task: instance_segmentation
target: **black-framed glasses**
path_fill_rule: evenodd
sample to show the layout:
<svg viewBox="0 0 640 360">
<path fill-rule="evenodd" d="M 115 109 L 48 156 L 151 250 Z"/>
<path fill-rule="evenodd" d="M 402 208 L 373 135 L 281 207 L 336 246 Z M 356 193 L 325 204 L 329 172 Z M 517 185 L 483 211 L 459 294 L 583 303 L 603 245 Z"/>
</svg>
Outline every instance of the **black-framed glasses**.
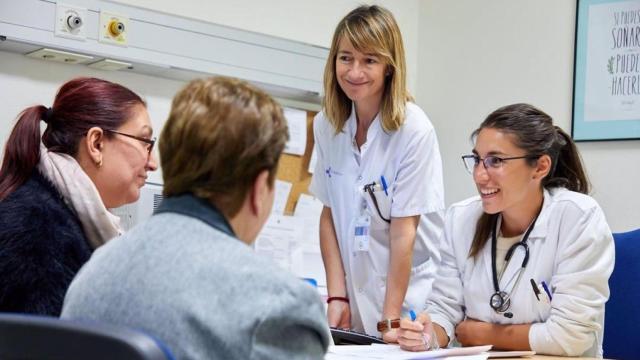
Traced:
<svg viewBox="0 0 640 360">
<path fill-rule="evenodd" d="M 500 157 L 492 155 L 482 158 L 475 154 L 461 156 L 463 161 L 466 169 L 470 174 L 473 174 L 474 169 L 482 162 L 485 169 L 488 171 L 499 169 L 502 167 L 505 161 L 519 159 L 537 159 L 542 155 L 528 155 L 513 157 Z"/>
<path fill-rule="evenodd" d="M 152 151 L 156 141 L 156 138 L 149 139 L 136 136 L 108 129 L 104 129 L 104 131 L 116 134 L 135 139 L 136 140 L 143 142 L 147 144 L 148 157 L 150 157 Z"/>
</svg>

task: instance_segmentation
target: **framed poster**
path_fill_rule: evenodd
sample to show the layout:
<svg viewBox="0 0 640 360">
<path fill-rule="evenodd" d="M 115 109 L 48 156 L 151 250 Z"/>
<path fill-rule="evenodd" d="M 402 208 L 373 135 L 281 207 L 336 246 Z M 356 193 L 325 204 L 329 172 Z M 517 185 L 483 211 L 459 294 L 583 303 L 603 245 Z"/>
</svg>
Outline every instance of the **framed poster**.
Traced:
<svg viewBox="0 0 640 360">
<path fill-rule="evenodd" d="M 640 0 L 627 1 L 615 0 L 578 0 L 577 5 L 572 130 L 573 140 L 582 141 L 640 139 Z"/>
</svg>

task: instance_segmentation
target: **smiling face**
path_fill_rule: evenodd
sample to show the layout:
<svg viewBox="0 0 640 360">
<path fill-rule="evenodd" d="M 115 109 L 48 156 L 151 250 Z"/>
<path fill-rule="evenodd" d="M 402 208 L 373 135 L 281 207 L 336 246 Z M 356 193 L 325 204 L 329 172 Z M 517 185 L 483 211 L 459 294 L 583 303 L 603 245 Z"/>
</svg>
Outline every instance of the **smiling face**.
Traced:
<svg viewBox="0 0 640 360">
<path fill-rule="evenodd" d="M 537 204 L 542 195 L 539 170 L 536 166 L 531 166 L 526 159 L 505 160 L 500 168 L 485 168 L 482 162 L 475 166 L 473 176 L 476 186 L 481 197 L 484 211 L 490 214 L 503 213 L 503 215 L 512 214 L 517 215 L 524 212 L 528 212 L 532 204 Z M 525 150 L 518 148 L 514 143 L 514 135 L 509 134 L 493 128 L 483 128 L 478 134 L 473 152 L 483 159 L 491 155 L 502 158 L 523 156 L 528 155 Z"/>
<path fill-rule="evenodd" d="M 357 104 L 368 105 L 379 105 L 383 94 L 385 83 L 385 74 L 387 67 L 378 55 L 371 53 L 365 53 L 358 51 L 348 39 L 343 36 L 339 42 L 336 61 L 336 75 L 339 86 L 349 99 Z"/>
<path fill-rule="evenodd" d="M 139 197 L 141 188 L 145 183 L 148 171 L 153 171 L 157 169 L 157 163 L 153 155 L 149 155 L 149 149 L 150 145 L 142 141 L 115 133 L 104 139 L 103 164 L 97 177 L 94 182 L 107 208 L 112 208 L 135 202 Z M 152 128 L 148 113 L 144 106 L 138 105 L 134 109 L 130 118 L 115 131 L 125 134 L 147 139 L 152 139 Z"/>
</svg>

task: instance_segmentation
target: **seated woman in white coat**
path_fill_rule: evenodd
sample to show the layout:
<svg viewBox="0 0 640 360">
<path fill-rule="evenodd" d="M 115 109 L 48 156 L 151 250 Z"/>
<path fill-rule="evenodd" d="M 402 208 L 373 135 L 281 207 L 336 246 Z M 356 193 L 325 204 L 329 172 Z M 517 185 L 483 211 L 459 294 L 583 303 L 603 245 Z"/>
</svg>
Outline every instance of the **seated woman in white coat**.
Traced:
<svg viewBox="0 0 640 360">
<path fill-rule="evenodd" d="M 612 235 L 602 210 L 593 198 L 588 196 L 589 186 L 576 146 L 566 133 L 552 124 L 552 119 L 545 113 L 527 104 L 513 104 L 494 111 L 473 134 L 475 144 L 472 155 L 462 156 L 466 167 L 473 176 L 479 195 L 452 205 L 446 214 L 441 267 L 423 313 L 414 321 L 403 319 L 397 336 L 402 349 L 422 351 L 431 344 L 445 346 L 455 340 L 464 346 L 490 344 L 500 350 L 532 350 L 542 354 L 601 357 L 605 303 L 609 295 L 608 280 L 614 265 L 614 247 Z"/>
</svg>

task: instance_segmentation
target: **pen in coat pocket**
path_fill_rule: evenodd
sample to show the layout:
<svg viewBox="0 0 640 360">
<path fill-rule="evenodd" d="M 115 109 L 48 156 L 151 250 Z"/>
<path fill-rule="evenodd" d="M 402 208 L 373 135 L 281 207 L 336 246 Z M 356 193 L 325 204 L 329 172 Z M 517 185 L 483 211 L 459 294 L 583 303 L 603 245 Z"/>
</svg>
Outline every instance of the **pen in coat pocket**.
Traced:
<svg viewBox="0 0 640 360">
<path fill-rule="evenodd" d="M 544 290 L 548 296 L 548 297 L 551 302 L 552 298 L 552 295 L 545 281 L 542 281 L 541 284 Z"/>
<path fill-rule="evenodd" d="M 532 286 L 534 292 L 535 298 L 536 296 L 537 301 L 540 301 L 540 293 L 541 293 L 534 280 L 532 279 L 530 279 L 530 282 Z"/>
<path fill-rule="evenodd" d="M 388 196 L 387 185 L 386 181 L 383 175 L 380 178 L 382 186 L 386 196 Z"/>
</svg>

